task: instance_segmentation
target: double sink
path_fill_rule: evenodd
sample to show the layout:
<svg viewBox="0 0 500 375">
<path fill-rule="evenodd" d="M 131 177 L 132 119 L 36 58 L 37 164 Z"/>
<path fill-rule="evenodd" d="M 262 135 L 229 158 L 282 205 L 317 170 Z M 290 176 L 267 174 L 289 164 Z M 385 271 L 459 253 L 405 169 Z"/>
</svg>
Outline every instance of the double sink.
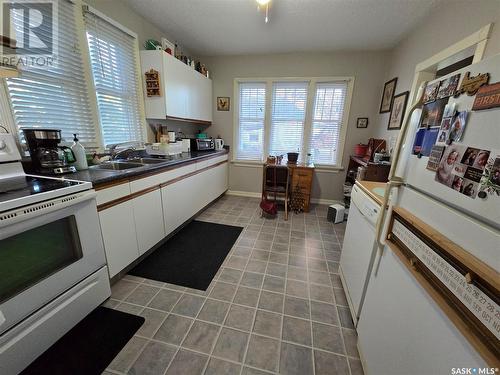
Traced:
<svg viewBox="0 0 500 375">
<path fill-rule="evenodd" d="M 101 164 L 90 167 L 94 169 L 99 169 L 119 171 L 124 170 L 142 167 L 153 164 L 166 163 L 176 159 L 174 158 L 157 158 L 140 157 L 136 158 L 117 160 L 105 162 Z"/>
</svg>

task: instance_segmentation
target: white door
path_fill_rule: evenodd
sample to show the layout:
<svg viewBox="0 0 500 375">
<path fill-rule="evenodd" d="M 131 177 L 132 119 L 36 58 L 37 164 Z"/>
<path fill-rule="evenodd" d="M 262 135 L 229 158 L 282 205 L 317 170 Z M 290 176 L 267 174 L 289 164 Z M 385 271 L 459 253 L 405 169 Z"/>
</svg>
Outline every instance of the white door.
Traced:
<svg viewBox="0 0 500 375">
<path fill-rule="evenodd" d="M 371 267 L 375 250 L 375 229 L 373 225 L 361 212 L 353 201 L 349 214 L 340 262 L 340 270 L 345 284 L 346 294 L 355 324 L 360 316 L 360 307 L 367 282 L 371 271 Z"/>
<path fill-rule="evenodd" d="M 146 194 L 140 195 L 132 200 L 135 224 L 136 228 L 139 255 L 141 255 L 150 249 L 165 237 L 165 231 L 163 213 L 161 202 L 161 193 L 159 188 Z"/>
<path fill-rule="evenodd" d="M 452 368 L 480 368 L 488 366 L 428 294 L 418 283 L 390 249 L 385 247 L 377 278 L 373 278 L 368 285 L 368 291 L 363 306 L 363 310 L 357 328 L 360 353 L 365 362 L 367 375 L 420 375 L 424 374 L 449 375 Z"/>
<path fill-rule="evenodd" d="M 161 189 L 163 207 L 165 230 L 165 234 L 167 235 L 173 232 L 178 227 L 194 215 L 198 203 L 196 178 L 197 174 L 166 186 Z"/>
<path fill-rule="evenodd" d="M 134 213 L 131 201 L 127 201 L 99 212 L 99 216 L 107 261 L 111 278 L 114 276 L 139 257 L 138 247 L 134 217 Z"/>
<path fill-rule="evenodd" d="M 0 334 L 9 329 L 56 297 L 105 265 L 105 261 L 102 241 L 99 235 L 100 231 L 94 191 L 86 191 L 0 213 Z"/>
<path fill-rule="evenodd" d="M 500 197 L 489 194 L 485 200 L 478 197 L 473 199 L 442 184 L 435 181 L 436 172 L 426 169 L 428 157 L 417 157 L 417 155 L 410 155 L 413 147 L 415 134 L 408 134 L 405 143 L 405 153 L 401 156 L 403 160 L 409 159 L 405 169 L 406 171 L 405 181 L 410 185 L 450 205 L 476 217 L 494 227 L 500 228 Z M 450 147 L 467 146 L 489 151 L 500 148 L 500 138 L 499 113 L 498 109 L 475 111 L 471 111 L 475 96 L 470 96 L 462 93 L 458 98 L 450 97 L 448 103 L 456 103 L 458 111 L 468 111 L 465 129 L 459 143 L 453 143 Z M 450 74 L 451 76 L 461 72 L 461 79 L 467 71 L 471 77 L 481 73 L 490 73 L 490 82 L 498 82 L 500 78 L 500 53 L 482 61 Z M 459 151 L 459 159 L 464 155 L 464 151 Z M 441 81 L 449 76 L 441 77 Z"/>
<path fill-rule="evenodd" d="M 188 109 L 190 86 L 189 82 L 191 72 L 188 70 L 186 65 L 174 57 L 164 53 L 163 56 L 163 65 L 166 108 L 166 115 L 169 116 L 183 118 L 189 118 L 188 113 Z"/>
</svg>

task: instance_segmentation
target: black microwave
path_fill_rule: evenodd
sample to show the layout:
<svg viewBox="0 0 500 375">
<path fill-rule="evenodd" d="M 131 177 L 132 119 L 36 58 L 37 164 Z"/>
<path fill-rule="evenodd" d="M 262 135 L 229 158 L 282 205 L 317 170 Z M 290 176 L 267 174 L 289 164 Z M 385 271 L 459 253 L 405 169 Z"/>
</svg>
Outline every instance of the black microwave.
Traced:
<svg viewBox="0 0 500 375">
<path fill-rule="evenodd" d="M 205 139 L 198 138 L 194 139 L 191 139 L 191 150 L 193 151 L 197 151 L 214 150 L 215 148 L 214 140 L 212 139 Z"/>
</svg>

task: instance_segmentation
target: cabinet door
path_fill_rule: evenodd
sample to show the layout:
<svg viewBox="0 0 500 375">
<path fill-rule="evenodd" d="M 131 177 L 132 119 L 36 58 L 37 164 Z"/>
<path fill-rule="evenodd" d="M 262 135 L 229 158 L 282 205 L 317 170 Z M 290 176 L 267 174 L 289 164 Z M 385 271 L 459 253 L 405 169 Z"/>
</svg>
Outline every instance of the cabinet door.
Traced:
<svg viewBox="0 0 500 375">
<path fill-rule="evenodd" d="M 144 73 L 148 72 L 153 69 L 159 72 L 160 85 L 161 89 L 161 96 L 157 96 L 147 97 L 146 82 L 143 83 L 143 91 L 144 97 L 146 118 L 151 119 L 165 119 L 166 113 L 166 102 L 164 69 L 162 56 L 163 52 L 159 51 L 148 50 L 140 52 L 141 61 L 142 79 L 144 81 L 145 77 Z"/>
<path fill-rule="evenodd" d="M 168 235 L 192 216 L 193 216 L 196 210 L 198 199 L 197 192 L 196 175 L 191 177 L 183 179 L 179 181 L 166 186 L 161 189 L 164 219 L 165 229 L 165 234 Z"/>
<path fill-rule="evenodd" d="M 190 98 L 188 107 L 189 113 L 189 118 L 206 121 L 212 121 L 212 81 L 204 76 L 195 71 L 194 70 L 191 82 L 190 93 Z"/>
<path fill-rule="evenodd" d="M 191 91 L 189 82 L 191 77 L 192 72 L 190 72 L 185 64 L 173 57 L 165 53 L 163 54 L 165 98 L 166 102 L 166 115 L 168 116 L 184 118 L 189 118 L 188 111 L 188 106 L 190 91 Z"/>
<path fill-rule="evenodd" d="M 151 248 L 165 237 L 165 231 L 163 213 L 161 204 L 161 194 L 160 189 L 158 189 L 137 197 L 132 200 L 135 224 L 137 233 L 138 250 L 140 255 L 141 255 Z"/>
<path fill-rule="evenodd" d="M 131 200 L 120 204 L 99 212 L 99 217 L 107 261 L 111 278 L 118 273 L 137 258 L 139 254 L 138 249 L 136 232 L 133 209 Z"/>
</svg>

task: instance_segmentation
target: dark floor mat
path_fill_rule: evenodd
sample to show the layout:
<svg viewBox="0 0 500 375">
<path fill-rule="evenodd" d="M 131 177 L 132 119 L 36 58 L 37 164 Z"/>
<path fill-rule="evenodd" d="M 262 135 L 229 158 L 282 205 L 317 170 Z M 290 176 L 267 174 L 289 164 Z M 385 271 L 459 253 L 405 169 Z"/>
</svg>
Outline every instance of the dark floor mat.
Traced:
<svg viewBox="0 0 500 375">
<path fill-rule="evenodd" d="M 25 375 L 38 375 L 42 374 L 61 375 L 100 375 L 146 320 L 142 317 L 103 307 L 98 307 L 47 350 L 20 374 Z"/>
<path fill-rule="evenodd" d="M 136 276 L 174 284 L 195 289 L 206 290 L 243 229 L 242 227 L 225 225 L 199 221 L 193 221 L 185 227 L 152 253 L 128 273 Z"/>
</svg>

